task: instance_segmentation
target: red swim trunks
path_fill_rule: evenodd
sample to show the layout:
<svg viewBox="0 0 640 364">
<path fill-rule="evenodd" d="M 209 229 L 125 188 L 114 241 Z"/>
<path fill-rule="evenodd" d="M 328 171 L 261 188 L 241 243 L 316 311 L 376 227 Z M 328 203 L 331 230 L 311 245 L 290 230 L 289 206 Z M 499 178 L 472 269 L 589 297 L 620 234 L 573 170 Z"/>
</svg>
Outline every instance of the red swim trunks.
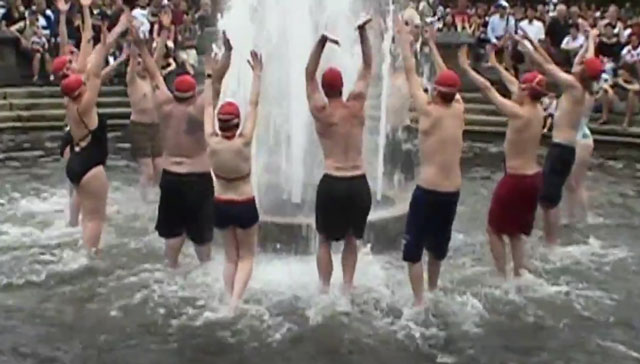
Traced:
<svg viewBox="0 0 640 364">
<path fill-rule="evenodd" d="M 542 181 L 542 175 L 540 171 L 536 173 L 529 175 L 507 174 L 501 179 L 495 188 L 489 212 L 488 225 L 496 234 L 510 236 L 522 234 L 529 236 L 533 228 L 539 193 Z"/>
</svg>

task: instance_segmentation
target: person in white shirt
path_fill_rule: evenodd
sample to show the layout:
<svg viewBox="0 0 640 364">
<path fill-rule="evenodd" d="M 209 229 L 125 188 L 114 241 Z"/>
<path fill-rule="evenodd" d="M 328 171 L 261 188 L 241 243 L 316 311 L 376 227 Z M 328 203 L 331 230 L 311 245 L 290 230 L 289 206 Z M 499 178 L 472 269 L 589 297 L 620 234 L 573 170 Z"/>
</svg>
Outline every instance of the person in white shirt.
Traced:
<svg viewBox="0 0 640 364">
<path fill-rule="evenodd" d="M 141 38 L 145 39 L 149 38 L 149 34 L 151 29 L 151 25 L 149 19 L 149 11 L 147 6 L 148 2 L 147 0 L 138 1 L 138 5 L 131 13 L 135 20 L 138 31 Z"/>
<path fill-rule="evenodd" d="M 622 50 L 621 55 L 621 59 L 623 63 L 634 64 L 640 64 L 640 40 L 636 34 L 631 34 L 629 38 L 629 44 Z"/>
<path fill-rule="evenodd" d="M 545 39 L 545 26 L 540 20 L 536 19 L 537 11 L 534 5 L 529 5 L 526 14 L 527 18 L 519 22 L 519 30 L 525 32 L 531 40 L 539 43 Z"/>
<path fill-rule="evenodd" d="M 492 44 L 496 45 L 499 49 L 505 45 L 506 35 L 515 33 L 515 20 L 512 16 L 508 15 L 508 11 L 509 5 L 505 1 L 501 1 L 495 5 L 499 12 L 490 17 L 487 32 L 487 34 Z"/>
<path fill-rule="evenodd" d="M 566 36 L 561 45 L 561 49 L 569 54 L 572 63 L 574 58 L 584 45 L 586 41 L 586 39 L 582 33 L 580 33 L 578 24 L 575 23 L 570 26 L 570 34 Z"/>
</svg>

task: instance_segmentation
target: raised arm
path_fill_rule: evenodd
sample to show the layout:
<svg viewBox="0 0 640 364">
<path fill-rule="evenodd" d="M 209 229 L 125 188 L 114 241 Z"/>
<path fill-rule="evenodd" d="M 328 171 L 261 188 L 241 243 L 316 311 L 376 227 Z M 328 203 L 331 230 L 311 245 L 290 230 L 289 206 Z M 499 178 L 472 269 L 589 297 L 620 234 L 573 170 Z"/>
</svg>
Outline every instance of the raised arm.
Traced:
<svg viewBox="0 0 640 364">
<path fill-rule="evenodd" d="M 535 51 L 527 46 L 527 41 L 517 35 L 515 38 L 518 42 L 518 43 L 523 45 L 522 49 L 524 50 L 525 55 L 529 56 L 534 62 L 539 65 L 540 69 L 561 86 L 562 90 L 578 88 L 581 87 L 577 80 L 572 75 L 568 74 L 558 67 L 554 62 L 537 52 L 537 46 Z"/>
<path fill-rule="evenodd" d="M 207 100 L 213 98 L 213 105 L 217 106 L 223 80 L 230 66 L 231 58 L 233 47 L 225 32 L 223 30 L 223 42 L 225 50 L 220 59 L 216 56 L 214 60 L 214 66 L 209 73 L 213 81 L 213 94 L 208 96 L 203 93 L 199 95 L 194 108 L 194 113 L 201 116 L 204 112 L 207 104 Z"/>
<path fill-rule="evenodd" d="M 68 3 L 64 0 L 57 0 L 56 4 L 59 11 L 59 21 L 58 28 L 60 40 L 59 49 L 59 55 L 65 55 L 67 50 L 68 40 L 68 33 L 66 24 L 67 14 L 70 7 L 70 3 Z"/>
<path fill-rule="evenodd" d="M 474 84 L 479 88 L 481 93 L 491 101 L 498 109 L 502 113 L 508 117 L 509 119 L 522 116 L 521 109 L 517 104 L 501 96 L 491 84 L 491 83 L 484 78 L 471 68 L 468 56 L 468 47 L 465 45 L 459 49 L 458 60 L 462 69 Z"/>
<path fill-rule="evenodd" d="M 204 99 L 204 125 L 205 137 L 207 140 L 218 137 L 219 135 L 216 124 L 215 110 L 217 106 L 219 97 L 220 89 L 219 83 L 216 87 L 216 83 L 214 80 L 214 74 L 219 62 L 217 54 L 213 55 L 210 53 L 205 56 L 205 71 L 206 75 L 203 95 Z M 217 94 L 218 96 L 213 96 Z"/>
<path fill-rule="evenodd" d="M 436 41 L 436 37 L 437 31 L 433 25 L 429 25 L 426 29 L 426 37 L 431 53 L 432 59 L 435 64 L 436 72 L 439 73 L 447 69 L 447 68 L 441 56 L 437 47 Z"/>
<path fill-rule="evenodd" d="M 489 55 L 489 62 L 498 72 L 501 79 L 511 94 L 514 95 L 517 91 L 519 87 L 519 81 L 505 68 L 497 61 L 495 54 L 495 50 L 492 50 Z"/>
<path fill-rule="evenodd" d="M 428 96 L 423 92 L 421 80 L 416 71 L 415 59 L 410 47 L 410 36 L 408 27 L 400 19 L 396 19 L 396 34 L 401 52 L 404 65 L 405 74 L 409 87 L 410 92 L 415 104 L 415 107 L 420 111 L 424 112 L 426 109 L 425 107 L 429 100 Z"/>
<path fill-rule="evenodd" d="M 129 63 L 127 68 L 127 72 L 126 79 L 127 85 L 129 85 L 136 81 L 137 77 L 138 67 L 139 67 L 138 62 L 138 58 L 140 54 L 136 46 L 131 44 L 129 48 Z"/>
<path fill-rule="evenodd" d="M 123 14 L 118 23 L 111 32 L 105 36 L 106 31 L 106 26 L 103 25 L 102 32 L 102 41 L 94 50 L 93 55 L 85 73 L 86 92 L 79 107 L 79 112 L 84 112 L 88 111 L 94 107 L 101 87 L 102 77 L 102 73 L 106 57 L 108 53 L 114 45 L 116 40 L 127 28 L 130 23 L 130 14 Z"/>
<path fill-rule="evenodd" d="M 336 39 L 332 38 L 326 34 L 322 34 L 314 46 L 311 53 L 305 70 L 306 88 L 308 102 L 312 111 L 324 107 L 326 103 L 322 95 L 316 76 L 322 55 L 327 42 L 331 42 L 339 46 L 339 43 Z"/>
<path fill-rule="evenodd" d="M 77 64 L 77 68 L 80 72 L 84 72 L 87 67 L 88 61 L 92 53 L 93 49 L 92 39 L 93 37 L 92 20 L 90 12 L 90 6 L 93 0 L 81 0 L 82 9 L 83 17 L 83 26 L 81 39 L 81 43 L 79 52 Z"/>
<path fill-rule="evenodd" d="M 125 48 L 120 56 L 114 62 L 103 69 L 101 73 L 101 77 L 103 82 L 108 80 L 112 77 L 116 70 L 123 62 L 129 58 L 129 53 L 130 55 L 128 48 Z"/>
<path fill-rule="evenodd" d="M 251 143 L 255 132 L 259 101 L 261 85 L 261 77 L 263 68 L 263 64 L 261 55 L 255 51 L 251 51 L 251 58 L 248 62 L 253 72 L 253 76 L 252 85 L 249 103 L 249 108 L 242 131 L 240 135 L 244 138 L 247 143 Z"/>
<path fill-rule="evenodd" d="M 162 65 L 162 61 L 166 52 L 166 47 L 168 36 L 169 35 L 167 30 L 163 30 L 160 34 L 159 39 L 158 37 L 153 57 L 155 62 L 158 66 Z"/>
<path fill-rule="evenodd" d="M 354 89 L 348 98 L 348 101 L 355 101 L 361 103 L 363 108 L 366 99 L 372 72 L 372 52 L 370 39 L 367 33 L 366 27 L 372 20 L 371 16 L 366 18 L 357 25 L 357 30 L 359 34 L 362 56 L 362 67 L 359 73 Z"/>
<path fill-rule="evenodd" d="M 135 27 L 131 26 L 130 31 L 134 44 L 140 53 L 144 66 L 148 74 L 156 93 L 159 92 L 166 95 L 171 95 L 166 85 L 158 66 L 152 57 L 144 41 L 140 37 L 138 31 Z"/>
</svg>

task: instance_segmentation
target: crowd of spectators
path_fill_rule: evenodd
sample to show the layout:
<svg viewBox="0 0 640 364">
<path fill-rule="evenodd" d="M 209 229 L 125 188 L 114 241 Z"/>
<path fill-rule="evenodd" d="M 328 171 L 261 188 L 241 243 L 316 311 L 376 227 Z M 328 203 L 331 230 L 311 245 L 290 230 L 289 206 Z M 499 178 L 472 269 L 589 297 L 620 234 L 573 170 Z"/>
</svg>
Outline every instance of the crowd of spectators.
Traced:
<svg viewBox="0 0 640 364">
<path fill-rule="evenodd" d="M 66 36 L 69 44 L 79 49 L 83 22 L 81 7 L 77 0 L 67 3 L 63 0 L 59 4 L 53 0 L 0 0 L 0 31 L 16 38 L 18 46 L 17 51 L 25 53 L 32 59 L 33 82 L 39 84 L 51 82 L 51 59 L 58 55 L 61 37 L 59 24 L 62 11 L 66 16 Z M 132 13 L 143 36 L 153 38 L 156 42 L 166 30 L 166 50 L 163 69 L 166 73 L 175 72 L 188 72 L 193 73 L 198 61 L 196 50 L 196 42 L 201 31 L 214 25 L 215 17 L 212 13 L 212 0 L 138 0 L 126 5 L 133 7 Z M 110 29 L 115 25 L 122 11 L 122 0 L 93 0 L 91 7 L 91 19 L 95 44 L 99 43 L 103 23 Z M 117 65 L 124 61 L 128 55 L 128 44 L 124 38 L 108 59 L 108 64 Z"/>
<path fill-rule="evenodd" d="M 610 109 L 619 109 L 626 114 L 623 125 L 628 126 L 638 104 L 640 93 L 640 15 L 629 1 L 621 8 L 613 4 L 600 8 L 591 1 L 568 1 L 564 4 L 561 0 L 499 1 L 491 3 L 463 0 L 442 1 L 436 0 L 411 1 L 409 6 L 415 9 L 421 19 L 421 24 L 434 24 L 440 32 L 454 32 L 471 37 L 476 44 L 474 57 L 477 62 L 488 64 L 489 54 L 494 52 L 499 60 L 516 75 L 521 71 L 533 67 L 516 45 L 512 35 L 526 35 L 543 46 L 558 65 L 569 71 L 576 56 L 585 44 L 589 28 L 597 28 L 599 32 L 596 48 L 596 55 L 602 58 L 606 66 L 597 95 L 597 108 L 601 109 L 603 116 L 599 123 L 607 123 Z"/>
</svg>

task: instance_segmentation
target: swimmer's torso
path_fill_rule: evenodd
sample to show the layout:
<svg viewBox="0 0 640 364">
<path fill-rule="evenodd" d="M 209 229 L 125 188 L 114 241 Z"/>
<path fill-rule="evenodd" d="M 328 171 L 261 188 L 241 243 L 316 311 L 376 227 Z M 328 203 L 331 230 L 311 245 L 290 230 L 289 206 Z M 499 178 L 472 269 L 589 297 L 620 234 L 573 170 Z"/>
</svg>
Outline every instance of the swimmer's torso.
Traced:
<svg viewBox="0 0 640 364">
<path fill-rule="evenodd" d="M 153 90 L 152 85 L 149 79 L 146 79 L 136 76 L 135 80 L 127 85 L 127 91 L 131 106 L 131 120 L 142 123 L 153 123 L 157 122 L 156 110 L 153 101 Z"/>
<path fill-rule="evenodd" d="M 450 106 L 443 106 L 432 103 L 426 106 L 428 112 L 420 111 L 419 130 L 420 171 L 417 183 L 423 188 L 446 192 L 459 191 L 462 182 L 460 164 L 463 142 L 464 118 L 464 104 L 458 95 L 455 100 Z"/>
<path fill-rule="evenodd" d="M 234 199 L 241 199 L 251 197 L 254 195 L 251 183 L 251 144 L 244 139 L 238 137 L 232 140 L 228 140 L 220 137 L 210 139 L 208 153 L 209 162 L 215 177 L 216 196 Z"/>
<path fill-rule="evenodd" d="M 509 119 L 504 146 L 505 150 L 506 168 L 507 172 L 514 174 L 533 174 L 540 170 L 537 160 L 537 154 L 540 144 L 544 121 L 544 110 L 540 104 L 522 106 L 524 117 L 519 119 Z"/>
<path fill-rule="evenodd" d="M 165 168 L 178 173 L 207 172 L 210 170 L 206 152 L 207 146 L 204 135 L 203 112 L 197 114 L 195 113 L 201 109 L 195 100 L 191 102 L 176 102 L 172 100 L 161 106 L 158 111 L 158 118 L 162 125 L 162 131 L 165 161 Z"/>
<path fill-rule="evenodd" d="M 559 99 L 558 104 L 557 112 L 554 119 L 553 140 L 564 144 L 575 145 L 576 137 L 583 113 L 587 93 L 581 87 L 579 90 L 569 91 L 565 91 Z"/>
<path fill-rule="evenodd" d="M 314 112 L 316 130 L 323 150 L 325 166 L 325 172 L 338 176 L 352 176 L 364 173 L 362 153 L 363 133 L 365 119 L 363 111 L 354 105 L 347 102 L 337 102 L 327 105 L 323 110 Z"/>
</svg>

